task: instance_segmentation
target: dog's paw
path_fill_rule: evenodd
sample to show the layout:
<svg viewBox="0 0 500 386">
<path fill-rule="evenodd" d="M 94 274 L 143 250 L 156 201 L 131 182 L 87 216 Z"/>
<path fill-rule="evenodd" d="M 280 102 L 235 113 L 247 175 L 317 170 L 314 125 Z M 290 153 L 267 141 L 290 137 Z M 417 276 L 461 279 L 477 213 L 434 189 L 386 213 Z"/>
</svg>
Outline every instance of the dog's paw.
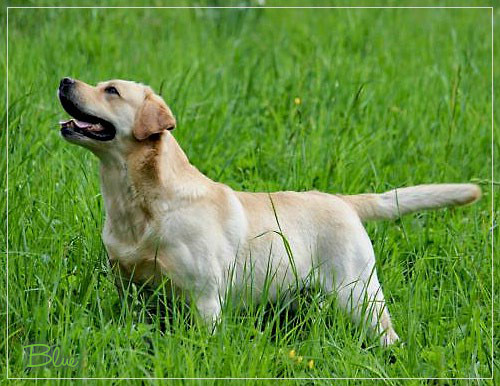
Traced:
<svg viewBox="0 0 500 386">
<path fill-rule="evenodd" d="M 380 342 L 383 347 L 387 347 L 394 344 L 395 343 L 400 339 L 399 337 L 393 329 L 391 329 L 386 331 L 382 334 L 380 338 Z"/>
</svg>

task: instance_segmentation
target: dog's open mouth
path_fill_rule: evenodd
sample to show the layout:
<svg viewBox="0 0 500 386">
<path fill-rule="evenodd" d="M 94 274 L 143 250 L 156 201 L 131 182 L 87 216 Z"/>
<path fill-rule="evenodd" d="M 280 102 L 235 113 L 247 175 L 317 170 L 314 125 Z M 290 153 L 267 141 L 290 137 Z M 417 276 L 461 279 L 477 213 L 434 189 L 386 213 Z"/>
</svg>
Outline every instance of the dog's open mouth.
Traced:
<svg viewBox="0 0 500 386">
<path fill-rule="evenodd" d="M 66 137 L 73 135 L 75 133 L 82 135 L 95 140 L 104 141 L 112 140 L 116 134 L 116 130 L 113 124 L 107 121 L 84 112 L 69 99 L 63 95 L 59 95 L 61 103 L 66 112 L 74 118 L 59 122 L 61 129 L 61 134 Z"/>
</svg>

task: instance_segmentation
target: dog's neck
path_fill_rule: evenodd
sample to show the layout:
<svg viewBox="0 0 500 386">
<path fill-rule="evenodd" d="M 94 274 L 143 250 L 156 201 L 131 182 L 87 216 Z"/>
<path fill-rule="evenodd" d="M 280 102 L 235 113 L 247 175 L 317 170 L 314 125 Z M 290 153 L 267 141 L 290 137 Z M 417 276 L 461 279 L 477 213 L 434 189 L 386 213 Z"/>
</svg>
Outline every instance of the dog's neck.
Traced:
<svg viewBox="0 0 500 386">
<path fill-rule="evenodd" d="M 209 184 L 213 182 L 203 175 L 191 164 L 173 136 L 169 133 L 164 133 L 160 139 L 146 141 L 124 156 L 118 155 L 101 160 L 101 188 L 105 204 L 107 220 L 114 229 L 112 233 L 120 233 L 125 238 L 136 240 L 141 237 L 150 221 L 154 221 L 155 215 L 163 216 L 167 212 L 175 210 L 187 203 L 202 197 L 207 193 Z"/>
</svg>

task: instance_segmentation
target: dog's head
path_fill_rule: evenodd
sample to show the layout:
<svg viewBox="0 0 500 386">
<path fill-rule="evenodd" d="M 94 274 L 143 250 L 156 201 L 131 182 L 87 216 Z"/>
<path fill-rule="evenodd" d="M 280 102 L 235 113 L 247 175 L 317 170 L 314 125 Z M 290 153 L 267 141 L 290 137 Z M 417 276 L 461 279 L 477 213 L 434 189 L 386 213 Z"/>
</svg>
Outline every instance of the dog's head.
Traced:
<svg viewBox="0 0 500 386">
<path fill-rule="evenodd" d="M 84 146 L 92 150 L 98 155 L 102 154 L 111 148 L 129 146 L 135 143 L 159 139 L 162 133 L 175 128 L 176 122 L 172 113 L 161 97 L 157 95 L 148 87 L 134 82 L 121 80 L 113 80 L 99 83 L 95 87 L 78 80 L 63 78 L 60 83 L 58 91 L 58 96 L 63 107 L 72 119 L 60 122 L 61 128 L 61 135 L 70 142 Z"/>
</svg>

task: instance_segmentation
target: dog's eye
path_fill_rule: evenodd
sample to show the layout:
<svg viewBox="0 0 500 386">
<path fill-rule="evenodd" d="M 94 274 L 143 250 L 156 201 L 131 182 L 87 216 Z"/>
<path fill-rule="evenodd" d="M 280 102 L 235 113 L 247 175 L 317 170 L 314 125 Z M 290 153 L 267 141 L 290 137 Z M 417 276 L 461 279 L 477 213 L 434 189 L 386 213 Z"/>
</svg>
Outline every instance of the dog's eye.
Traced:
<svg viewBox="0 0 500 386">
<path fill-rule="evenodd" d="M 111 86 L 105 88 L 105 92 L 109 94 L 115 94 L 119 96 L 120 95 L 115 87 Z"/>
</svg>

